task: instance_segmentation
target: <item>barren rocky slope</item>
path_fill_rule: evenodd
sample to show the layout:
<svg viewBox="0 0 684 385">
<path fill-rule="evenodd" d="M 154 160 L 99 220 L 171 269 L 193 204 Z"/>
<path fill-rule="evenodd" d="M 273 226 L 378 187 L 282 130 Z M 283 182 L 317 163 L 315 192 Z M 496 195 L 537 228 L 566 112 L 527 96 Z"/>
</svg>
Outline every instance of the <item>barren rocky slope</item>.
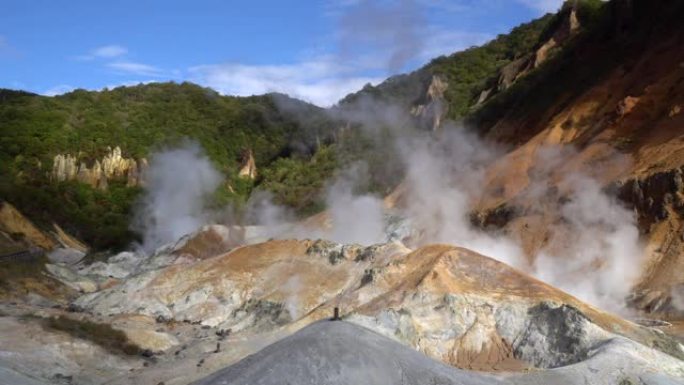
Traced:
<svg viewBox="0 0 684 385">
<path fill-rule="evenodd" d="M 211 225 L 147 255 L 132 251 L 110 255 L 86 254 L 87 248 L 55 224 L 45 232 L 7 203 L 0 205 L 0 246 L 18 252 L 35 245 L 50 251 L 45 258 L 21 254 L 14 263 L 0 261 L 0 384 L 103 384 L 274 383 L 315 377 L 322 383 L 348 382 L 363 363 L 382 376 L 376 383 L 424 383 L 603 384 L 684 384 L 684 181 L 684 33 L 681 22 L 684 6 L 680 1 L 615 0 L 602 6 L 604 19 L 580 18 L 576 2 L 567 5 L 533 50 L 515 58 L 481 86 L 470 106 L 448 97 L 468 93 L 438 69 L 421 79 L 420 94 L 403 112 L 429 130 L 436 149 L 448 153 L 463 150 L 467 135 L 448 143 L 449 130 L 464 128 L 447 121 L 455 105 L 471 108 L 466 125 L 479 135 L 476 149 L 455 161 L 446 157 L 449 172 L 483 153 L 488 153 L 473 175 L 452 177 L 470 195 L 453 205 L 462 189 L 432 194 L 428 179 L 408 179 L 385 199 L 385 241 L 370 246 L 301 239 L 270 239 L 275 232 L 260 227 Z M 584 277 L 609 266 L 603 254 L 581 264 L 563 251 L 577 246 L 588 255 L 597 251 L 578 232 L 591 233 L 616 250 L 616 260 L 629 262 L 599 283 L 604 290 L 621 279 L 630 308 L 617 315 L 591 305 L 530 275 L 545 254 L 556 259 L 544 261 L 564 274 Z M 496 260 L 457 245 L 433 244 L 422 225 L 437 227 L 461 213 L 467 238 L 481 237 L 486 245 L 503 238 L 522 248 L 524 271 L 503 263 L 512 249 L 501 248 Z M 633 221 L 634 238 L 645 249 L 644 260 L 628 260 L 623 236 L 605 240 L 603 231 L 616 232 Z M 114 151 L 104 157 L 126 165 L 112 174 L 138 186 L 143 164 Z M 302 222 L 308 237 L 324 237 L 334 215 L 328 210 Z M 78 178 L 76 158 L 63 156 L 54 161 L 53 180 Z M 401 216 L 426 208 L 415 203 L 421 196 L 425 200 L 445 199 L 421 221 L 411 223 Z M 240 172 L 250 184 L 257 176 L 255 155 L 248 151 L 245 166 Z M 94 178 L 100 167 L 93 163 L 81 180 L 100 187 L 110 177 Z M 573 222 L 573 211 L 589 210 L 593 224 L 585 229 Z M 451 177 L 440 168 L 418 167 L 418 176 L 431 175 L 440 182 Z M 101 337 L 133 343 L 139 350 L 124 352 Z M 595 193 L 584 207 L 573 205 L 582 189 Z M 286 223 L 277 238 L 302 238 L 301 232 L 288 232 Z M 310 372 L 289 370 L 303 361 L 315 363 Z M 339 307 L 345 322 L 323 322 Z M 637 287 L 629 287 L 629 272 L 637 270 Z M 406 377 L 394 377 L 394 366 L 404 367 Z M 401 77 L 380 90 L 401 86 Z M 407 158 L 421 151 L 411 146 Z"/>
<path fill-rule="evenodd" d="M 323 321 L 309 326 L 226 369 L 220 371 L 196 383 L 197 385 L 230 384 L 280 384 L 285 383 L 348 384 L 353 383 L 376 384 L 467 384 L 478 385 L 499 384 L 503 382 L 491 377 L 457 370 L 438 363 L 396 342 L 349 323 Z"/>
<path fill-rule="evenodd" d="M 563 182 L 570 175 L 581 173 L 598 180 L 606 190 L 617 194 L 626 205 L 635 210 L 641 234 L 648 244 L 648 266 L 633 300 L 636 306 L 647 311 L 670 313 L 671 318 L 682 317 L 681 309 L 673 305 L 671 293 L 679 291 L 684 283 L 681 234 L 681 210 L 684 125 L 682 82 L 684 78 L 684 54 L 681 49 L 684 33 L 677 23 L 683 7 L 677 2 L 616 1 L 611 4 L 614 14 L 613 29 L 590 39 L 581 40 L 543 73 L 529 79 L 525 90 L 508 99 L 511 108 L 497 119 L 488 121 L 481 128 L 491 140 L 519 143 L 517 147 L 499 160 L 488 170 L 485 193 L 475 209 L 484 215 L 484 222 L 494 223 L 521 240 L 530 255 L 546 246 L 562 216 L 546 209 L 555 205 L 540 205 L 529 191 L 543 183 L 547 201 L 564 199 Z M 572 147 L 551 161 L 544 153 L 547 148 Z M 658 23 L 649 23 L 657 17 Z"/>
<path fill-rule="evenodd" d="M 361 325 L 441 362 L 458 368 L 500 372 L 508 382 L 535 383 L 548 377 L 593 383 L 620 383 L 624 378 L 660 384 L 651 377 L 675 382 L 684 378 L 684 347 L 658 329 L 640 326 L 595 308 L 502 263 L 461 248 L 444 245 L 427 246 L 412 251 L 395 242 L 366 247 L 321 241 L 278 240 L 236 247 L 235 228 L 212 226 L 160 250 L 150 258 L 123 252 L 106 263 L 87 265 L 54 264 L 47 269 L 59 280 L 83 292 L 66 313 L 47 299 L 35 299 L 32 304 L 3 304 L 3 366 L 7 370 L 46 381 L 61 376 L 71 376 L 73 383 L 95 383 L 184 384 L 220 369 L 316 321 L 331 317 L 333 307 L 339 307 L 346 321 Z M 21 314 L 33 314 L 40 317 L 63 316 L 106 323 L 123 331 L 129 339 L 149 352 L 148 357 L 118 357 L 87 341 L 65 345 L 71 338 L 55 331 L 40 332 L 40 319 L 31 318 L 21 321 Z M 539 372 L 532 377 L 512 375 L 521 371 Z M 68 359 L 89 350 L 88 358 Z M 64 364 L 54 366 L 55 357 L 63 357 Z"/>
<path fill-rule="evenodd" d="M 636 376 L 623 368 L 628 362 L 607 358 L 606 351 L 598 353 L 588 362 L 548 371 L 509 376 L 494 376 L 490 374 L 469 372 L 447 367 L 429 359 L 404 346 L 361 327 L 342 322 L 322 321 L 305 328 L 298 332 L 229 367 L 195 383 L 199 385 L 230 384 L 275 384 L 288 383 L 347 384 L 351 383 L 378 384 L 470 384 L 474 385 L 495 384 L 589 384 L 630 383 L 634 381 L 644 384 L 674 384 L 678 380 L 665 375 L 647 372 Z M 599 368 L 591 378 L 586 378 L 587 364 Z"/>
<path fill-rule="evenodd" d="M 646 246 L 645 265 L 640 280 L 629 301 L 634 308 L 679 323 L 683 318 L 684 268 L 682 230 L 684 144 L 684 53 L 681 49 L 684 33 L 680 22 L 684 9 L 680 1 L 615 0 L 599 6 L 595 18 L 580 18 L 583 2 L 568 2 L 531 51 L 500 69 L 498 75 L 476 92 L 479 96 L 471 104 L 465 123 L 489 145 L 494 143 L 504 149 L 483 171 L 482 184 L 469 202 L 473 224 L 492 233 L 504 235 L 522 247 L 532 266 L 540 253 L 556 250 L 577 241 L 568 225 L 568 215 L 561 210 L 579 188 L 574 181 L 579 177 L 591 179 L 609 196 L 616 197 L 621 205 L 635 213 L 640 239 Z M 446 117 L 454 114 L 448 107 L 458 102 L 449 98 L 462 86 L 457 78 L 445 83 L 449 71 L 434 63 L 426 67 L 433 75 L 423 80 L 422 95 L 412 106 L 420 120 L 427 120 L 429 129 L 450 130 Z M 393 207 L 408 198 L 403 184 L 390 196 Z M 411 79 L 396 79 L 378 87 L 378 92 L 396 88 Z M 458 60 L 458 54 L 441 61 Z"/>
</svg>

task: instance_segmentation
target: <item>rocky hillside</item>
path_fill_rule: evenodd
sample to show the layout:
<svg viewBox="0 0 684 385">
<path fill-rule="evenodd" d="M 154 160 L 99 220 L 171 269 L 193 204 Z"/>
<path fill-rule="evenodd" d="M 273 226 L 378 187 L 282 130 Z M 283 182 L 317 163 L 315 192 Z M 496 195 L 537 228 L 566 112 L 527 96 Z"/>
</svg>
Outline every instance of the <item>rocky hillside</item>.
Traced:
<svg viewBox="0 0 684 385">
<path fill-rule="evenodd" d="M 217 191 L 213 205 L 244 201 L 255 188 L 275 193 L 274 201 L 305 215 L 324 210 L 326 180 L 360 159 L 366 162 L 369 179 L 361 188 L 388 195 L 405 177 L 406 150 L 392 145 L 393 132 L 406 133 L 391 124 L 415 126 L 439 134 L 454 128 L 453 119 L 463 121 L 487 143 L 503 147 L 483 165 L 482 187 L 468 204 L 473 224 L 487 231 L 504 234 L 519 243 L 532 264 L 535 255 L 570 241 L 561 208 L 574 191 L 566 185 L 568 175 L 582 175 L 596 180 L 608 195 L 619 198 L 624 206 L 635 211 L 641 240 L 648 244 L 648 265 L 631 303 L 641 309 L 678 315 L 683 289 L 680 229 L 682 96 L 679 92 L 684 59 L 678 48 L 683 33 L 677 21 L 683 10 L 677 1 L 666 1 L 657 7 L 645 1 L 616 0 L 608 3 L 587 0 L 567 3 L 560 12 L 523 25 L 485 45 L 436 59 L 414 73 L 394 77 L 374 88 L 370 86 L 343 99 L 336 108 L 325 111 L 282 96 L 242 98 L 223 97 L 193 85 L 156 84 L 97 92 L 76 91 L 59 97 L 47 98 L 21 92 L 5 91 L 0 94 L 3 137 L 1 194 L 49 237 L 56 224 L 96 249 L 123 248 L 138 236 L 130 230 L 132 206 L 140 192 L 149 152 L 186 136 L 198 140 L 227 180 Z M 367 115 L 387 115 L 387 104 L 407 115 L 395 120 L 369 123 L 386 129 L 370 140 L 357 126 L 369 125 Z M 19 246 L 10 232 L 4 232 L 8 253 Z M 390 198 L 401 202 L 401 187 Z M 539 190 L 546 197 L 540 207 Z"/>
<path fill-rule="evenodd" d="M 604 312 L 500 262 L 462 248 L 445 245 L 430 245 L 412 251 L 395 242 L 367 247 L 319 240 L 287 240 L 259 243 L 254 229 L 227 228 L 214 224 L 149 256 L 127 252 L 100 263 L 52 263 L 47 266 L 50 275 L 73 289 L 71 300 L 32 295 L 20 301 L 2 303 L 0 343 L 8 352 L 0 362 L 3 371 L 42 383 L 68 376 L 74 384 L 91 383 L 185 384 L 244 359 L 201 383 L 213 383 L 219 380 L 267 382 L 285 376 L 295 382 L 298 371 L 279 372 L 300 359 L 310 360 L 316 350 L 316 366 L 302 366 L 301 376 L 309 369 L 325 383 L 335 383 L 329 364 L 352 370 L 362 362 L 394 366 L 385 360 L 401 362 L 407 375 L 430 372 L 433 376 L 487 383 L 491 377 L 461 372 L 444 366 L 498 373 L 502 383 L 529 384 L 564 381 L 569 384 L 622 384 L 626 381 L 641 381 L 648 384 L 675 383 L 684 377 L 684 346 L 655 327 L 646 327 Z M 328 319 L 338 307 L 344 320 L 357 325 L 325 327 L 326 321 L 307 328 L 251 357 L 246 356 L 315 322 Z M 86 321 L 108 326 L 114 330 L 101 328 L 74 334 Z M 140 350 L 117 351 L 123 338 Z M 352 332 L 365 338 L 344 340 L 335 336 Z M 338 353 L 331 357 L 318 346 L 334 346 Z M 371 353 L 391 348 L 396 354 L 379 357 Z M 364 376 L 370 383 L 385 384 L 387 379 Z M 102 344 L 103 335 L 118 343 Z M 351 359 L 346 349 L 357 351 Z"/>
<path fill-rule="evenodd" d="M 597 181 L 604 192 L 635 212 L 641 239 L 647 246 L 648 261 L 639 287 L 631 299 L 633 305 L 646 311 L 664 313 L 676 318 L 682 315 L 681 301 L 684 283 L 681 234 L 682 158 L 684 56 L 679 48 L 684 38 L 684 31 L 679 21 L 684 12 L 681 1 L 652 2 L 635 0 L 615 0 L 610 2 L 590 1 L 567 2 L 560 12 L 522 26 L 486 45 L 437 59 L 414 73 L 393 78 L 375 87 L 369 87 L 342 100 L 342 105 L 352 105 L 364 99 L 391 100 L 405 106 L 423 128 L 436 132 L 453 129 L 450 119 L 460 120 L 486 143 L 501 146 L 492 162 L 485 166 L 483 184 L 470 204 L 472 223 L 486 231 L 505 234 L 521 244 L 528 258 L 571 241 L 565 215 L 558 210 L 573 198 L 568 177 L 582 176 Z M 462 73 L 462 69 L 475 60 L 496 64 L 479 66 L 487 71 Z M 392 199 L 400 201 L 405 185 L 392 194 Z"/>
<path fill-rule="evenodd" d="M 54 99 L 7 91 L 0 92 L 3 140 L 0 192 L 10 203 L 0 205 L 0 245 L 13 253 L 0 261 L 0 376 L 18 384 L 135 384 L 301 383 L 303 378 L 321 383 L 354 383 L 611 384 L 674 384 L 684 382 L 684 53 L 683 2 L 675 0 L 568 1 L 559 12 L 525 24 L 485 45 L 437 59 L 417 71 L 360 90 L 326 111 L 278 95 L 232 99 L 192 85 L 151 85 L 100 92 L 77 91 Z M 93 253 L 60 226 L 101 249 L 132 239 L 128 225 L 131 204 L 145 186 L 148 158 L 156 143 L 168 144 L 188 135 L 201 143 L 226 180 L 210 203 L 215 210 L 262 189 L 276 194 L 272 202 L 297 210 L 300 216 L 277 215 L 283 207 L 266 205 L 259 223 L 210 224 L 154 250 Z M 338 241 L 360 234 L 370 241 Z M 338 308 L 342 321 L 328 321 Z"/>
<path fill-rule="evenodd" d="M 380 385 L 405 384 L 467 384 L 478 385 L 547 383 L 560 384 L 605 384 L 614 383 L 616 375 L 602 370 L 589 380 L 582 374 L 586 369 L 580 364 L 545 372 L 533 372 L 501 378 L 482 373 L 469 372 L 441 365 L 392 340 L 350 323 L 341 322 L 321 321 L 302 330 L 225 369 L 195 383 L 199 385 L 230 384 L 279 384 L 283 381 L 290 383 L 305 383 L 312 378 L 316 383 L 333 384 L 363 383 Z M 603 368 L 613 365 L 620 370 L 627 362 L 615 363 L 604 354 L 598 354 L 591 362 Z M 645 374 L 638 380 L 646 384 L 664 384 L 673 379 L 655 374 Z M 633 380 L 628 373 L 616 376 L 625 384 Z M 311 356 L 318 358 L 312 363 Z"/>
<path fill-rule="evenodd" d="M 217 192 L 216 205 L 243 205 L 254 188 L 273 192 L 275 202 L 293 209 L 299 215 L 309 215 L 325 209 L 324 184 L 335 172 L 361 160 L 368 164 L 371 180 L 366 188 L 381 194 L 388 194 L 402 179 L 402 170 L 393 166 L 398 156 L 385 144 L 372 144 L 367 137 L 348 131 L 350 116 L 366 98 L 393 105 L 411 114 L 418 126 L 436 131 L 448 119 L 461 119 L 557 54 L 565 44 L 595 22 L 598 1 L 584 0 L 556 15 L 549 15 L 518 27 L 485 45 L 436 59 L 414 73 L 393 77 L 376 87 L 369 86 L 343 99 L 339 107 L 326 111 L 282 95 L 271 95 L 242 98 L 222 96 L 213 91 L 190 84 L 151 84 L 93 92 L 78 90 L 58 97 L 45 97 L 20 91 L 0 90 L 0 128 L 3 134 L 0 155 L 0 196 L 19 209 L 39 226 L 48 229 L 54 221 L 96 249 L 123 248 L 140 235 L 130 231 L 132 205 L 138 195 L 149 156 L 155 151 L 188 138 L 198 142 L 226 179 Z M 105 217 L 106 221 L 91 220 Z"/>
<path fill-rule="evenodd" d="M 648 311 L 678 312 L 671 295 L 680 292 L 684 283 L 681 235 L 681 169 L 684 164 L 682 141 L 684 133 L 684 116 L 680 112 L 683 103 L 684 57 L 679 47 L 684 38 L 684 32 L 678 21 L 684 10 L 680 2 L 661 2 L 657 5 L 643 1 L 614 1 L 605 6 L 603 20 L 583 35 L 579 35 L 573 45 L 547 64 L 487 103 L 472 116 L 482 135 L 492 140 L 516 146 L 487 171 L 486 192 L 475 208 L 493 223 L 520 238 L 530 253 L 545 246 L 543 239 L 550 239 L 553 225 L 562 219 L 559 213 L 546 211 L 530 199 L 529 191 L 543 178 L 560 182 L 564 176 L 580 173 L 599 180 L 604 189 L 620 199 L 625 206 L 635 211 L 640 232 L 650 251 L 646 273 L 633 300 L 635 305 Z M 571 148 L 552 167 L 542 153 L 549 147 Z M 546 195 L 549 200 L 563 198 L 550 181 Z M 495 218 L 502 212 L 513 213 L 505 218 Z"/>
</svg>

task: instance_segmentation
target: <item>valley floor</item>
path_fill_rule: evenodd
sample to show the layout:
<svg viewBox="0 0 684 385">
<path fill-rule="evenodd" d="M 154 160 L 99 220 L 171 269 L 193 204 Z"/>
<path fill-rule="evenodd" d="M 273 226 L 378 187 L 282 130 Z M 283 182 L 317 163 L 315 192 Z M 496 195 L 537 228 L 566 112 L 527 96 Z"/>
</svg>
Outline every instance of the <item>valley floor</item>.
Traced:
<svg viewBox="0 0 684 385">
<path fill-rule="evenodd" d="M 0 303 L 0 384 L 187 384 L 197 380 L 201 384 L 302 383 L 303 378 L 313 378 L 315 383 L 420 384 L 672 384 L 684 382 L 684 346 L 657 328 L 642 326 L 591 306 L 502 263 L 462 248 L 438 244 L 411 250 L 395 242 L 367 247 L 321 241 L 276 240 L 235 247 L 229 228 L 209 226 L 148 256 L 123 252 L 102 263 L 49 263 L 45 274 L 60 282 L 69 293 L 52 298 L 34 293 L 16 296 Z M 343 322 L 327 322 L 335 307 L 342 309 Z M 678 330 L 680 323 L 662 330 Z"/>
</svg>

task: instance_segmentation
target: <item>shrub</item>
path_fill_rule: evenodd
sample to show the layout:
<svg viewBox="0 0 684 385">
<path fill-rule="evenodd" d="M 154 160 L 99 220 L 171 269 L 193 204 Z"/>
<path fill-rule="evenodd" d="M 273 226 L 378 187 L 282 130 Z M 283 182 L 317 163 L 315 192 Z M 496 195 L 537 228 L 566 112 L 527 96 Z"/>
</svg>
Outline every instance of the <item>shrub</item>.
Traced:
<svg viewBox="0 0 684 385">
<path fill-rule="evenodd" d="M 74 337 L 90 341 L 116 354 L 135 355 L 141 354 L 143 350 L 138 346 L 129 341 L 124 332 L 113 328 L 110 325 L 97 323 L 86 320 L 78 320 L 62 316 L 51 318 L 45 320 L 44 325 L 47 328 L 66 332 Z"/>
</svg>

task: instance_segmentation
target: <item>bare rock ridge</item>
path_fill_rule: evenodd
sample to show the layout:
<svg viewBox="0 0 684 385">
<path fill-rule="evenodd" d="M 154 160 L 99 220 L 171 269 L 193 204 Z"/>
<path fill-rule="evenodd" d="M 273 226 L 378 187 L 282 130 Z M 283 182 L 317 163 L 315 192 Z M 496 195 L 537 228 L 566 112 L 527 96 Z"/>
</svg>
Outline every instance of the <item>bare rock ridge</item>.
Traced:
<svg viewBox="0 0 684 385">
<path fill-rule="evenodd" d="M 483 90 L 478 97 L 477 105 L 481 105 L 496 94 L 509 88 L 517 81 L 535 69 L 539 68 L 550 56 L 553 52 L 564 45 L 580 32 L 582 27 L 578 18 L 577 12 L 578 8 L 577 2 L 572 3 L 568 2 L 565 7 L 559 14 L 560 21 L 550 37 L 532 52 L 524 56 L 517 58 L 500 70 L 496 85 L 494 87 Z"/>
<path fill-rule="evenodd" d="M 504 264 L 468 250 L 448 245 L 433 245 L 411 250 L 396 242 L 365 247 L 318 240 L 279 240 L 250 244 L 259 231 L 212 225 L 158 250 L 150 257 L 126 251 L 101 262 L 75 264 L 55 262 L 48 265 L 48 274 L 79 293 L 68 306 L 32 305 L 37 299 L 20 304 L 0 303 L 0 311 L 8 315 L 0 318 L 0 346 L 11 352 L 0 361 L 0 367 L 16 376 L 27 375 L 46 383 L 58 376 L 73 376 L 73 384 L 186 384 L 217 372 L 204 383 L 268 383 L 282 377 L 300 383 L 296 376 L 314 376 L 319 384 L 354 383 L 384 384 L 387 379 L 421 384 L 433 377 L 438 383 L 527 384 L 620 384 L 625 380 L 654 384 L 680 383 L 684 378 L 684 346 L 656 329 L 642 326 L 604 312 Z M 68 337 L 55 332 L 35 333 L 40 322 L 30 319 L 22 324 L 18 317 L 27 312 L 43 317 L 62 316 L 104 323 L 124 332 L 129 339 L 153 352 L 154 361 L 102 359 L 81 361 L 67 367 L 51 365 L 53 354 L 64 358 L 88 350 L 102 358 L 108 354 L 87 343 L 67 345 Z M 344 322 L 330 326 L 327 320 L 335 307 L 341 308 Z M 451 369 L 444 365 L 462 369 L 496 372 L 498 378 Z M 378 365 L 397 374 L 368 375 Z M 30 353 L 37 349 L 47 349 L 52 353 L 40 356 Z M 285 337 L 255 356 L 248 356 Z M 299 365 L 305 359 L 312 365 Z"/>
<path fill-rule="evenodd" d="M 254 180 L 257 175 L 257 171 L 256 164 L 252 150 L 246 150 L 243 154 L 242 165 L 240 168 L 238 175 L 243 178 Z"/>
<path fill-rule="evenodd" d="M 448 87 L 447 81 L 442 77 L 434 74 L 422 101 L 412 107 L 410 113 L 419 120 L 420 124 L 434 132 L 439 130 L 448 112 L 448 107 L 444 95 Z"/>
<path fill-rule="evenodd" d="M 596 377 L 605 379 L 619 364 L 631 368 L 625 375 L 630 378 L 652 372 L 675 378 L 684 377 L 684 347 L 657 330 L 640 326 L 592 307 L 563 292 L 534 279 L 504 264 L 465 249 L 444 245 L 431 245 L 412 251 L 399 244 L 383 244 L 367 247 L 320 241 L 284 240 L 234 247 L 246 241 L 249 233 L 214 225 L 160 251 L 150 258 L 124 253 L 90 266 L 60 266 L 61 272 L 54 276 L 69 285 L 81 285 L 88 280 L 91 285 L 72 306 L 104 320 L 116 320 L 123 316 L 160 320 L 154 331 L 162 332 L 178 324 L 198 325 L 203 330 L 231 330 L 232 341 L 248 341 L 259 336 L 285 336 L 313 322 L 331 317 L 333 307 L 341 307 L 347 321 L 363 326 L 421 352 L 435 360 L 463 369 L 510 372 L 533 369 L 553 373 L 574 373 L 569 378 L 586 380 L 590 383 L 612 383 L 593 380 L 588 368 L 598 361 L 604 370 Z M 234 350 L 224 356 L 218 353 L 206 365 L 206 370 L 217 370 L 245 356 Z M 209 344 L 177 335 L 178 344 Z M 178 362 L 173 358 L 165 363 L 169 368 Z M 242 349 L 242 354 L 253 353 L 254 349 Z M 161 365 L 159 376 L 168 376 Z M 639 352 L 636 360 L 631 352 Z"/>
<path fill-rule="evenodd" d="M 84 162 L 79 160 L 79 156 L 73 156 L 70 154 L 59 154 L 54 157 L 51 178 L 57 181 L 66 181 L 75 180 L 103 189 L 107 189 L 107 182 L 113 180 L 125 180 L 128 186 L 137 186 L 142 184 L 144 180 L 144 173 L 147 168 L 147 161 L 144 157 L 136 161 L 134 158 L 126 158 L 122 156 L 121 148 L 117 146 L 112 149 L 108 148 L 107 153 L 101 160 L 96 159 L 90 167 Z"/>
<path fill-rule="evenodd" d="M 35 226 L 32 222 L 23 215 L 13 206 L 6 202 L 0 201 L 0 232 L 5 234 L 8 239 L 12 239 L 13 243 L 16 243 L 19 249 L 32 246 L 36 246 L 45 250 L 50 250 L 56 247 L 58 243 L 55 239 L 46 234 Z"/>
<path fill-rule="evenodd" d="M 39 227 L 26 217 L 18 210 L 8 202 L 0 201 L 0 243 L 5 253 L 18 252 L 24 252 L 29 250 L 38 251 L 52 251 L 57 259 L 65 258 L 70 259 L 79 259 L 83 257 L 90 247 L 66 232 L 57 224 L 53 222 L 50 228 L 44 229 Z"/>
</svg>

